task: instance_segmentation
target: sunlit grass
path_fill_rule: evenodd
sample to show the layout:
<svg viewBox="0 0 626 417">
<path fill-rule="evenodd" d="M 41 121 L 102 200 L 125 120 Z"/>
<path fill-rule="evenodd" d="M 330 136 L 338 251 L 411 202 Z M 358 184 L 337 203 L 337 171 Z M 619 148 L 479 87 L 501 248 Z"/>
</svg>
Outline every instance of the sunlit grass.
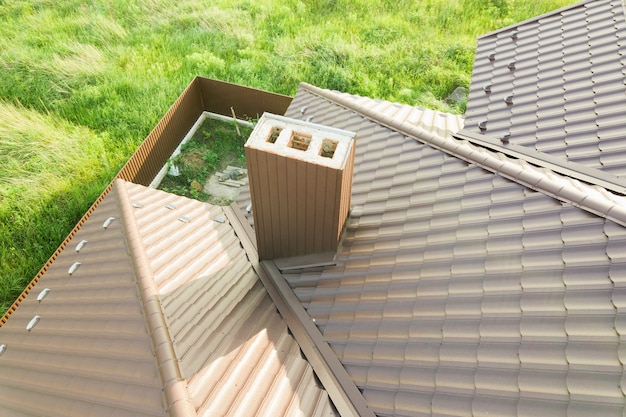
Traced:
<svg viewBox="0 0 626 417">
<path fill-rule="evenodd" d="M 464 101 L 451 107 L 442 100 L 456 88 L 469 86 L 476 36 L 573 2 L 569 0 L 524 1 L 520 0 L 203 0 L 92 0 L 0 0 L 0 144 L 0 308 L 5 308 L 47 259 L 106 183 L 110 180 L 189 82 L 198 74 L 293 96 L 299 82 L 306 81 L 317 86 L 459 113 L 464 112 Z"/>
<path fill-rule="evenodd" d="M 17 296 L 26 283 L 30 280 L 71 228 L 106 184 L 107 177 L 103 175 L 109 168 L 105 144 L 105 136 L 96 134 L 83 127 L 77 127 L 55 116 L 43 114 L 0 101 L 0 185 L 0 283 L 0 299 L 3 308 L 7 309 L 6 303 Z"/>
<path fill-rule="evenodd" d="M 27 188 L 33 190 L 32 195 L 22 196 L 21 200 L 28 203 L 41 197 L 41 193 L 57 188 L 57 184 L 67 183 L 69 176 L 83 177 L 94 175 L 94 171 L 106 168 L 107 163 L 103 138 L 94 134 L 87 129 L 74 126 L 54 116 L 46 115 L 10 104 L 0 102 L 0 164 L 3 168 L 0 172 L 0 191 L 5 198 L 13 188 Z"/>
</svg>

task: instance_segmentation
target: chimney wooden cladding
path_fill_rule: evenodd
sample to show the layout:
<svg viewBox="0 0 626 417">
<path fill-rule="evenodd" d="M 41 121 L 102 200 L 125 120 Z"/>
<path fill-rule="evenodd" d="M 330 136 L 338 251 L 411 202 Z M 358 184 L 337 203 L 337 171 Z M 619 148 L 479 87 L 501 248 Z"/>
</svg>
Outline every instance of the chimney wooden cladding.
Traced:
<svg viewBox="0 0 626 417">
<path fill-rule="evenodd" d="M 245 149 L 259 259 L 271 259 L 305 255 L 336 250 L 350 206 L 355 146 L 355 133 L 266 113 L 260 119 L 245 145 Z"/>
</svg>

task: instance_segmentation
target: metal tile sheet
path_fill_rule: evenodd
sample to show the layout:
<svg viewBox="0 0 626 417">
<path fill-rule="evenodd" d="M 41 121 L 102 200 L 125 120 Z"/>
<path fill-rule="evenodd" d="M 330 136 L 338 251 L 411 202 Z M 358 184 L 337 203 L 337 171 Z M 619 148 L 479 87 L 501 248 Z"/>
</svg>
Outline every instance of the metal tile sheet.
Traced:
<svg viewBox="0 0 626 417">
<path fill-rule="evenodd" d="M 327 393 L 321 386 L 261 283 L 229 223 L 214 221 L 215 217 L 224 214 L 224 209 L 119 180 L 95 211 L 0 332 L 0 343 L 7 347 L 0 357 L 0 415 L 95 416 L 147 416 L 166 415 L 175 401 L 190 397 L 198 415 L 240 415 L 252 412 L 258 415 L 337 415 Z M 142 278 L 155 279 L 160 297 L 159 304 L 166 319 L 169 334 L 175 358 L 187 388 L 171 397 L 164 394 L 164 382 L 155 355 L 150 326 L 138 291 L 137 248 L 147 253 L 150 271 L 141 272 Z M 40 317 L 38 323 L 29 331 L 26 327 L 34 316 Z M 42 301 L 36 300 L 45 288 L 50 290 Z M 135 202 L 130 213 L 120 208 Z M 139 235 L 130 230 L 130 224 L 137 224 Z M 113 219 L 107 227 L 103 227 L 106 219 Z M 76 250 L 78 242 L 84 242 L 80 251 Z M 69 273 L 76 261 L 81 265 Z"/>
<path fill-rule="evenodd" d="M 527 147 L 569 161 L 576 162 L 621 177 L 625 175 L 623 160 L 626 142 L 622 140 L 615 144 L 615 136 L 623 137 L 624 124 L 626 81 L 623 56 L 626 37 L 626 20 L 622 2 L 618 0 L 597 0 L 584 2 L 484 36 L 479 38 L 467 109 L 465 130 L 481 134 L 497 142 L 504 131 L 510 133 L 510 143 Z M 478 127 L 483 122 L 484 131 Z"/>
<path fill-rule="evenodd" d="M 143 207 L 134 209 L 134 215 L 160 295 L 162 308 L 165 315 L 182 376 L 186 379 L 189 392 L 198 415 L 236 415 L 249 414 L 275 416 L 295 414 L 313 416 L 325 411 L 331 415 L 336 413 L 327 393 L 316 380 L 309 364 L 300 353 L 300 349 L 261 283 L 229 221 L 214 221 L 218 217 L 226 218 L 223 208 L 126 182 L 129 196 L 135 201 L 141 201 Z M 189 222 L 180 222 L 180 216 L 186 216 Z"/>
<path fill-rule="evenodd" d="M 6 345 L 6 352 L 0 356 L 0 415 L 93 416 L 144 416 L 164 415 L 166 407 L 162 394 L 162 387 L 137 290 L 132 261 L 128 254 L 118 206 L 114 195 L 110 192 L 54 263 L 5 325 L 0 328 L 0 343 Z M 25 327 L 36 314 L 42 318 L 30 332 Z M 49 288 L 51 292 L 40 302 L 36 300 L 44 288 Z M 70 276 L 68 272 L 73 262 L 81 262 L 80 267 Z M 102 224 L 110 217 L 116 218 L 105 230 Z M 83 240 L 88 241 L 78 253 L 74 248 Z"/>
<path fill-rule="evenodd" d="M 318 271 L 283 274 L 376 413 L 383 415 L 430 415 L 439 413 L 454 415 L 484 415 L 497 409 L 506 415 L 574 415 L 589 406 L 610 414 L 626 404 L 625 397 L 618 388 L 618 368 L 623 370 L 620 337 L 626 327 L 617 307 L 622 305 L 623 251 L 626 235 L 622 226 L 532 190 L 388 130 L 349 111 L 301 90 L 294 99 L 295 106 L 308 106 L 320 123 L 338 119 L 337 113 L 352 113 L 352 120 L 344 118 L 340 127 L 357 131 L 356 169 L 353 187 L 353 207 L 337 257 L 337 265 Z M 606 373 L 608 380 L 596 384 L 596 379 Z M 403 144 L 399 155 L 393 141 Z"/>
</svg>

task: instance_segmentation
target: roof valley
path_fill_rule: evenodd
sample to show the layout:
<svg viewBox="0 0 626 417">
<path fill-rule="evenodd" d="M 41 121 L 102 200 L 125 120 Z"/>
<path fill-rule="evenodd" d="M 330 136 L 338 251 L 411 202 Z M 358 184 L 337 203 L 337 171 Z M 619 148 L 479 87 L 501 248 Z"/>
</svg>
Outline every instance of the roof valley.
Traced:
<svg viewBox="0 0 626 417">
<path fill-rule="evenodd" d="M 125 186 L 138 233 L 154 281 L 163 316 L 184 385 L 195 412 L 189 415 L 238 415 L 242 414 L 291 415 L 296 411 L 305 415 L 313 415 L 312 404 L 318 404 L 332 415 L 337 413 L 327 393 L 312 374 L 312 369 L 300 352 L 300 348 L 258 277 L 252 261 L 244 249 L 246 233 L 239 231 L 228 207 L 216 206 L 127 182 Z M 188 222 L 181 221 L 183 212 Z M 172 401 L 167 401 L 167 406 L 172 407 Z"/>
<path fill-rule="evenodd" d="M 274 303 L 319 379 L 331 398 L 336 408 L 342 416 L 374 416 L 365 399 L 316 326 L 309 318 L 308 314 L 298 300 L 291 288 L 275 265 L 273 261 L 259 261 L 252 229 L 250 225 L 235 203 L 224 210 L 232 225 L 235 232 L 241 241 L 253 267 Z"/>
<path fill-rule="evenodd" d="M 196 415 L 195 409 L 192 404 L 186 385 L 181 373 L 163 312 L 160 304 L 157 286 L 152 275 L 148 260 L 133 215 L 131 205 L 122 180 L 116 179 L 114 188 L 120 209 L 122 221 L 127 239 L 127 243 L 134 265 L 134 269 L 137 276 L 138 291 L 141 298 L 141 306 L 145 316 L 149 334 L 152 341 L 155 356 L 162 384 L 166 409 L 171 417 L 188 416 Z"/>
</svg>

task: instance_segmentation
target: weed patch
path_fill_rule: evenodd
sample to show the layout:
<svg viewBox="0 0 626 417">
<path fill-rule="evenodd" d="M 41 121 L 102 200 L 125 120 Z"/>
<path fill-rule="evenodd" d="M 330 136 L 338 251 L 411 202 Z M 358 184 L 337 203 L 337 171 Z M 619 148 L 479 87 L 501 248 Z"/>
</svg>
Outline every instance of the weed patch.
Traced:
<svg viewBox="0 0 626 417">
<path fill-rule="evenodd" d="M 212 175 L 230 166 L 245 168 L 244 145 L 252 131 L 251 127 L 239 125 L 239 133 L 234 122 L 223 121 L 210 118 L 206 118 L 189 141 L 181 147 L 181 153 L 169 161 L 170 170 L 161 183 L 159 189 L 202 201 L 208 201 L 214 204 L 228 204 L 229 202 L 205 192 L 205 185 Z M 178 175 L 171 175 L 174 171 Z"/>
</svg>

